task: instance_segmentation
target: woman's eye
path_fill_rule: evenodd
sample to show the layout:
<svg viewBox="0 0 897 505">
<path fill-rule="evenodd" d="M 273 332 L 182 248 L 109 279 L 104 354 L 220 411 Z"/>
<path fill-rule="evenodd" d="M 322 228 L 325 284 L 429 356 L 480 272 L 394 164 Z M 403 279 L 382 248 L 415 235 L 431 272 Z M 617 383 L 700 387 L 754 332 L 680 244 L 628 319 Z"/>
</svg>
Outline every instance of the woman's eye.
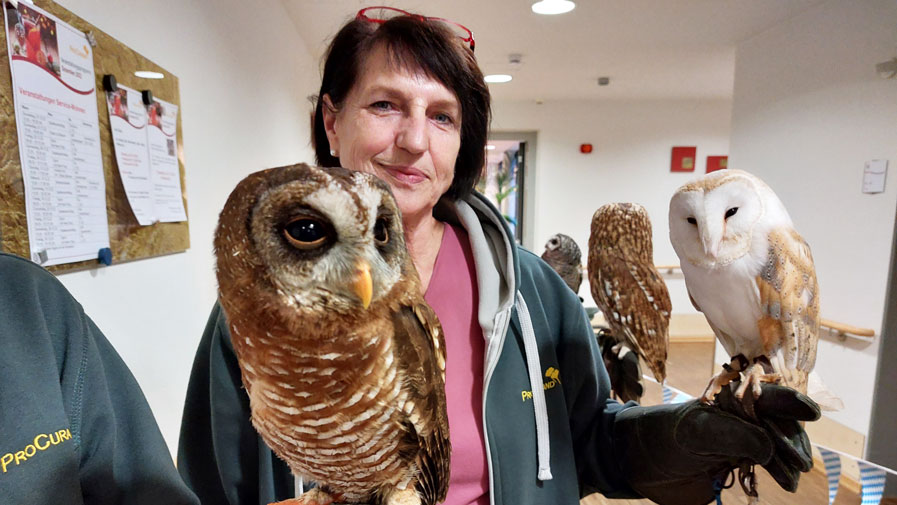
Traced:
<svg viewBox="0 0 897 505">
<path fill-rule="evenodd" d="M 392 104 L 390 102 L 386 101 L 378 101 L 371 104 L 372 108 L 377 110 L 384 111 L 390 110 L 392 108 Z"/>
<path fill-rule="evenodd" d="M 315 248 L 323 244 L 330 234 L 331 230 L 330 226 L 316 219 L 303 217 L 290 221 L 284 228 L 284 235 L 291 244 L 302 249 L 310 249 Z"/>
<path fill-rule="evenodd" d="M 434 116 L 434 120 L 442 124 L 447 124 L 449 125 L 454 124 L 454 120 L 452 116 L 443 113 L 439 113 Z"/>
<path fill-rule="evenodd" d="M 388 221 L 384 218 L 378 218 L 375 224 L 374 231 L 374 237 L 378 244 L 383 245 L 387 243 L 389 239 L 388 230 Z"/>
</svg>

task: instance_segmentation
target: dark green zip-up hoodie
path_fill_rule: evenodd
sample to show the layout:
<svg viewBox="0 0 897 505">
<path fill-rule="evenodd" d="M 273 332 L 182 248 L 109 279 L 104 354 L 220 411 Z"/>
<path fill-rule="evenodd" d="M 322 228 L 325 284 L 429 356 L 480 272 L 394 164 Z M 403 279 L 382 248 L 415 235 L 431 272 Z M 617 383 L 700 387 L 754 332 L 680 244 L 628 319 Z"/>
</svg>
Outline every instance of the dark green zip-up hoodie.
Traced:
<svg viewBox="0 0 897 505">
<path fill-rule="evenodd" d="M 199 502 L 177 474 L 168 450 L 138 384 L 116 352 L 74 299 L 54 276 L 27 260 L 0 253 L 0 503 L 22 505 L 30 504 L 101 505 L 126 504 L 159 505 L 191 505 Z"/>
<path fill-rule="evenodd" d="M 622 405 L 609 399 L 610 385 L 590 324 L 578 298 L 551 268 L 535 255 L 516 246 L 500 214 L 480 195 L 475 194 L 465 201 L 439 205 L 437 217 L 461 224 L 468 232 L 476 265 L 479 301 L 478 317 L 486 342 L 483 419 L 490 473 L 490 498 L 494 505 L 576 505 L 581 496 L 598 491 L 612 497 L 636 497 L 621 474 L 613 452 L 613 422 Z M 223 314 L 217 304 L 201 341 L 190 380 L 178 453 L 179 471 L 205 504 L 266 504 L 294 496 L 293 479 L 287 467 L 264 444 L 251 426 L 248 398 L 241 386 L 240 374 Z"/>
</svg>

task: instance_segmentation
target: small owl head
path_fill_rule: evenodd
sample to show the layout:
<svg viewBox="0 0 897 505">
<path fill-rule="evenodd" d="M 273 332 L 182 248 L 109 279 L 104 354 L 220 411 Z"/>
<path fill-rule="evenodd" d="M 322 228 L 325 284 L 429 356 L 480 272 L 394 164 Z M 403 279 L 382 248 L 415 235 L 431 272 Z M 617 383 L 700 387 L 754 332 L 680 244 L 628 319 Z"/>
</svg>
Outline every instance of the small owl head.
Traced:
<svg viewBox="0 0 897 505">
<path fill-rule="evenodd" d="M 651 221 L 646 209 L 637 203 L 612 203 L 601 206 L 592 216 L 589 244 L 590 255 L 600 250 L 607 251 L 623 251 L 627 258 L 653 264 L 653 249 Z"/>
<path fill-rule="evenodd" d="M 219 286 L 225 311 L 239 310 L 239 303 L 265 303 L 306 314 L 326 310 L 344 314 L 364 309 L 389 295 L 392 288 L 408 270 L 417 279 L 405 247 L 400 212 L 387 185 L 372 175 L 338 168 L 319 168 L 301 164 L 256 172 L 241 181 L 230 196 L 221 214 L 215 240 Z"/>
<path fill-rule="evenodd" d="M 546 251 L 543 255 L 550 252 L 559 257 L 570 260 L 571 263 L 581 264 L 581 250 L 573 238 L 567 235 L 558 233 L 552 236 L 546 243 L 545 247 Z"/>
<path fill-rule="evenodd" d="M 693 265 L 705 268 L 715 268 L 725 266 L 742 257 L 751 250 L 753 237 L 757 230 L 758 224 L 765 221 L 772 200 L 784 211 L 774 194 L 763 182 L 749 173 L 737 170 L 726 170 L 714 172 L 680 187 L 671 199 L 669 215 L 670 238 L 673 246 L 681 261 L 686 261 Z"/>
</svg>

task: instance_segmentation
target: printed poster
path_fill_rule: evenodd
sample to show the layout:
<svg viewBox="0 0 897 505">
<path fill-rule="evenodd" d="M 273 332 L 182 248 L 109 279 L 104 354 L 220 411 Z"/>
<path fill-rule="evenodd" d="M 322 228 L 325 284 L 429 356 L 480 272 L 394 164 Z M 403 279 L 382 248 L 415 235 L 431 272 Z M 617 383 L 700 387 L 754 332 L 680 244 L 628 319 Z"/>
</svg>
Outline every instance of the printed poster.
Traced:
<svg viewBox="0 0 897 505">
<path fill-rule="evenodd" d="M 150 225 L 156 222 L 174 222 L 187 220 L 183 204 L 178 163 L 176 136 L 177 106 L 155 98 L 147 107 L 143 101 L 141 92 L 118 84 L 116 91 L 105 93 L 117 164 L 129 203 L 139 224 Z"/>
<path fill-rule="evenodd" d="M 24 185 L 28 234 L 32 260 L 45 266 L 98 258 L 99 249 L 109 247 L 104 178 L 102 165 L 92 49 L 84 34 L 45 11 L 31 5 L 3 3 L 11 71 L 13 96 Z"/>
</svg>

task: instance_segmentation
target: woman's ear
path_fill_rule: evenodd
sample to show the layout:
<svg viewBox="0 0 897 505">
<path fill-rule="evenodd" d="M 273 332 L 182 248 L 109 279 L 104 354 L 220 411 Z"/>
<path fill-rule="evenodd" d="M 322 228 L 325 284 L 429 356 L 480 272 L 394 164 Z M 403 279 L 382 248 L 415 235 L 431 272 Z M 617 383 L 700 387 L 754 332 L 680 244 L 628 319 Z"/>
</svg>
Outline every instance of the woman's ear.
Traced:
<svg viewBox="0 0 897 505">
<path fill-rule="evenodd" d="M 323 117 L 323 122 L 330 149 L 331 156 L 338 157 L 339 149 L 339 140 L 335 128 L 335 124 L 337 120 L 337 110 L 333 105 L 331 99 L 327 93 L 322 96 L 322 106 L 321 110 Z"/>
</svg>

